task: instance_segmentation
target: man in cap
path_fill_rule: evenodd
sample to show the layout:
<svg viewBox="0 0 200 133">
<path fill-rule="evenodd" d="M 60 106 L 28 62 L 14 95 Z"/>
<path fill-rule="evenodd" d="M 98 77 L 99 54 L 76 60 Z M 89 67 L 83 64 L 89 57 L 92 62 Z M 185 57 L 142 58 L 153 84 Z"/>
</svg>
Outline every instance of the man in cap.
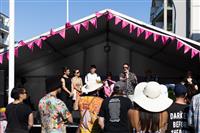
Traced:
<svg viewBox="0 0 200 133">
<path fill-rule="evenodd" d="M 111 97 L 104 100 L 101 107 L 99 115 L 99 124 L 102 129 L 106 133 L 112 132 L 129 133 L 128 114 L 129 109 L 132 107 L 132 104 L 129 98 L 123 96 L 124 87 L 125 87 L 123 82 L 121 81 L 119 81 L 115 84 L 113 93 Z"/>
<path fill-rule="evenodd" d="M 165 132 L 170 133 L 176 132 L 189 133 L 191 131 L 188 126 L 187 118 L 188 116 L 189 107 L 187 103 L 186 97 L 187 95 L 187 89 L 184 85 L 180 84 L 176 84 L 178 85 L 175 85 L 174 92 L 176 99 L 174 103 L 167 109 L 168 115 L 168 124 L 167 131 Z"/>
<path fill-rule="evenodd" d="M 61 86 L 59 78 L 53 81 L 55 82 L 50 82 L 47 86 L 49 93 L 40 100 L 39 105 L 39 110 L 41 117 L 42 133 L 64 133 L 66 132 L 66 128 L 65 123 L 68 122 L 73 123 L 72 115 L 70 113 L 64 102 L 57 98 L 57 96 L 61 91 Z"/>
</svg>

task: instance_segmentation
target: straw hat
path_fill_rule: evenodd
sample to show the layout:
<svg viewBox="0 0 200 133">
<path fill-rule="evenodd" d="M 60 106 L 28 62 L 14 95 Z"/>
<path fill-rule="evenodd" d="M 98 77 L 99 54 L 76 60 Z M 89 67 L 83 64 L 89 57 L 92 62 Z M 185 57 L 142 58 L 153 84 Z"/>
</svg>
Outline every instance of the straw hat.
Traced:
<svg viewBox="0 0 200 133">
<path fill-rule="evenodd" d="M 96 82 L 92 82 L 90 83 L 89 83 L 83 86 L 82 88 L 82 92 L 86 94 L 90 93 L 91 92 L 95 91 L 103 86 L 103 84 L 101 83 Z"/>
<path fill-rule="evenodd" d="M 130 99 L 137 104 L 142 108 L 148 111 L 153 112 L 160 112 L 165 110 L 171 105 L 173 101 L 169 98 L 163 92 L 162 93 L 163 89 L 167 89 L 163 86 L 165 85 L 161 85 L 158 83 L 153 81 L 151 82 L 144 82 L 140 83 L 136 86 L 134 94 L 131 96 L 129 96 Z"/>
</svg>

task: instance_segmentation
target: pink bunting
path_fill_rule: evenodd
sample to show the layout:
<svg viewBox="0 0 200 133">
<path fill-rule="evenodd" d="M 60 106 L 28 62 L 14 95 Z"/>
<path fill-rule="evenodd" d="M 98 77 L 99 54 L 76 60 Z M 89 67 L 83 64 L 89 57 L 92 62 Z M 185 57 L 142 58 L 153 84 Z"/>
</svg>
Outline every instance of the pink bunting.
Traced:
<svg viewBox="0 0 200 133">
<path fill-rule="evenodd" d="M 177 50 L 179 50 L 183 45 L 183 43 L 181 41 L 177 40 Z"/>
<path fill-rule="evenodd" d="M 4 63 L 3 62 L 3 54 L 4 53 L 0 54 L 0 64 Z"/>
<path fill-rule="evenodd" d="M 142 33 L 144 30 L 144 29 L 138 27 L 137 30 L 137 37 L 139 37 Z"/>
<path fill-rule="evenodd" d="M 111 20 L 114 16 L 113 14 L 109 12 L 107 15 L 107 20 Z"/>
<path fill-rule="evenodd" d="M 152 34 L 153 33 L 149 31 L 145 31 L 145 40 L 147 40 Z"/>
<path fill-rule="evenodd" d="M 135 25 L 131 24 L 130 23 L 129 30 L 129 34 L 131 34 L 136 27 Z"/>
<path fill-rule="evenodd" d="M 153 35 L 153 39 L 155 43 L 158 39 L 159 37 L 159 35 L 154 33 Z"/>
<path fill-rule="evenodd" d="M 97 12 L 96 13 L 96 17 L 98 18 L 102 16 L 104 14 Z"/>
<path fill-rule="evenodd" d="M 169 38 L 170 37 L 165 36 L 161 36 L 161 39 L 164 46 L 167 42 Z"/>
<path fill-rule="evenodd" d="M 63 30 L 59 31 L 59 35 L 64 39 L 65 39 L 66 29 L 61 29 Z"/>
<path fill-rule="evenodd" d="M 90 20 L 90 22 L 96 29 L 97 27 L 97 18 L 94 18 Z"/>
<path fill-rule="evenodd" d="M 51 36 L 56 34 L 57 33 L 53 31 L 53 28 L 52 30 L 51 28 L 50 33 Z"/>
<path fill-rule="evenodd" d="M 33 51 L 34 46 L 34 42 L 30 42 L 28 45 L 28 48 Z"/>
<path fill-rule="evenodd" d="M 189 46 L 185 45 L 184 48 L 184 54 L 186 54 L 191 48 Z"/>
<path fill-rule="evenodd" d="M 89 28 L 89 21 L 86 21 L 82 23 L 82 25 L 87 31 Z"/>
<path fill-rule="evenodd" d="M 42 46 L 42 39 L 40 38 L 41 39 L 37 39 L 35 42 L 35 43 L 41 50 Z"/>
<path fill-rule="evenodd" d="M 76 24 L 75 26 L 74 24 L 74 28 L 78 34 L 80 33 L 80 29 L 81 25 L 80 24 Z"/>
<path fill-rule="evenodd" d="M 199 52 L 198 50 L 194 49 L 192 49 L 191 54 L 191 58 L 195 57 Z"/>
<path fill-rule="evenodd" d="M 65 25 L 65 28 L 68 29 L 72 27 L 71 23 L 69 22 L 68 21 Z"/>
<path fill-rule="evenodd" d="M 118 25 L 122 20 L 120 18 L 116 17 L 115 18 L 115 25 Z"/>
<path fill-rule="evenodd" d="M 122 23 L 122 29 L 124 29 L 129 23 L 128 22 L 123 20 Z"/>
<path fill-rule="evenodd" d="M 19 47 L 24 46 L 27 44 L 22 40 L 20 41 L 19 41 L 18 45 Z"/>
<path fill-rule="evenodd" d="M 16 57 L 18 57 L 18 48 L 20 47 L 16 47 L 14 51 L 15 58 Z"/>
</svg>

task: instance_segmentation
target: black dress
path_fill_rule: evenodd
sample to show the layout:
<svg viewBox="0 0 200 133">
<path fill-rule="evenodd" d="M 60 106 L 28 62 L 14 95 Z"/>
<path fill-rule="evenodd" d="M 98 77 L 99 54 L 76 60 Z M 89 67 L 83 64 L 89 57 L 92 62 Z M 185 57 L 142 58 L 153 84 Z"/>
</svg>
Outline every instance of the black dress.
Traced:
<svg viewBox="0 0 200 133">
<path fill-rule="evenodd" d="M 73 101 L 71 96 L 70 98 L 70 95 L 62 88 L 61 92 L 59 96 L 59 97 L 66 105 L 70 112 L 73 110 Z M 71 78 L 62 77 L 65 81 L 65 85 L 67 89 L 71 92 Z"/>
</svg>

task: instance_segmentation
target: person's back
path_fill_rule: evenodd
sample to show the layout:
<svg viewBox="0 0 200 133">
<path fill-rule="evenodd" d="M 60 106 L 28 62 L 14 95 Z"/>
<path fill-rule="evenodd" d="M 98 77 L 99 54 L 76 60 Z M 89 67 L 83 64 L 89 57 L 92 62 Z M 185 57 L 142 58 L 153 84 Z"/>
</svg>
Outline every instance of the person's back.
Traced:
<svg viewBox="0 0 200 133">
<path fill-rule="evenodd" d="M 46 133 L 55 131 L 60 132 L 65 132 L 64 120 L 71 116 L 71 115 L 64 103 L 64 102 L 57 98 L 49 94 L 48 94 L 40 100 L 39 105 L 39 109 L 41 117 L 42 127 L 43 131 L 48 132 Z"/>
<path fill-rule="evenodd" d="M 99 97 L 95 96 L 82 96 L 79 101 L 79 106 L 81 117 L 80 123 L 80 127 L 79 128 L 81 133 L 86 133 L 95 132 L 97 130 L 96 127 L 97 125 L 96 124 L 97 116 L 99 112 L 103 99 Z"/>
<path fill-rule="evenodd" d="M 28 118 L 30 113 L 32 113 L 31 109 L 26 105 L 22 103 L 18 104 L 14 104 L 13 103 L 9 104 L 6 108 L 6 114 L 8 123 L 6 131 L 8 133 L 18 133 L 16 132 L 21 133 L 28 133 Z"/>
<path fill-rule="evenodd" d="M 192 129 L 193 127 L 196 133 L 199 132 L 200 132 L 200 125 L 199 127 L 200 121 L 200 94 L 196 94 L 198 95 L 193 96 L 189 109 L 188 120 L 188 125 L 192 127 Z"/>
<path fill-rule="evenodd" d="M 174 89 L 174 93 L 176 98 L 176 101 L 167 109 L 168 113 L 168 122 L 167 133 L 178 132 L 187 133 L 192 132 L 188 125 L 188 121 L 187 121 L 189 109 L 189 106 L 186 101 L 187 92 L 187 88 L 183 85 L 181 84 L 177 84 Z"/>
<path fill-rule="evenodd" d="M 129 132 L 128 115 L 128 111 L 131 107 L 132 105 L 131 101 L 127 98 L 122 96 L 113 96 L 109 98 L 107 98 L 103 101 L 102 106 L 100 110 L 99 116 L 104 118 L 104 132 L 109 133 L 109 132 L 122 133 L 127 133 Z"/>
</svg>

